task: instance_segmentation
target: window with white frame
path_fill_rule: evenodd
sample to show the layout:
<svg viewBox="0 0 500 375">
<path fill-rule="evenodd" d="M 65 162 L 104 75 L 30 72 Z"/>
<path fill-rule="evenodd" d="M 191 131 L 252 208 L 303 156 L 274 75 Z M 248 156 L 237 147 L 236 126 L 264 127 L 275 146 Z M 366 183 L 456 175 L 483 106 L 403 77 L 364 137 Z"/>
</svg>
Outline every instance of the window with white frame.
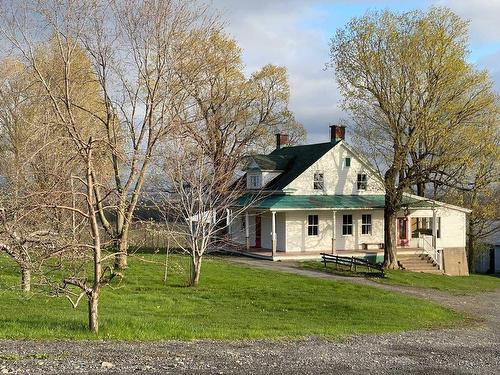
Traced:
<svg viewBox="0 0 500 375">
<path fill-rule="evenodd" d="M 314 236 L 318 235 L 319 229 L 319 222 L 318 215 L 308 215 L 308 235 L 310 236 Z"/>
<path fill-rule="evenodd" d="M 321 172 L 316 172 L 314 173 L 314 177 L 313 184 L 314 190 L 324 190 L 324 174 Z"/>
<path fill-rule="evenodd" d="M 343 235 L 352 235 L 353 231 L 353 222 L 352 215 L 343 215 L 343 219 L 342 232 Z"/>
<path fill-rule="evenodd" d="M 366 190 L 367 188 L 367 178 L 366 174 L 359 173 L 357 176 L 357 190 Z"/>
<path fill-rule="evenodd" d="M 371 235 L 372 233 L 372 215 L 370 214 L 363 214 L 362 217 L 362 234 L 365 235 Z"/>
<path fill-rule="evenodd" d="M 252 174 L 248 176 L 249 180 L 248 187 L 251 189 L 256 189 L 261 188 L 261 182 L 262 184 L 261 175 L 257 174 Z"/>
</svg>

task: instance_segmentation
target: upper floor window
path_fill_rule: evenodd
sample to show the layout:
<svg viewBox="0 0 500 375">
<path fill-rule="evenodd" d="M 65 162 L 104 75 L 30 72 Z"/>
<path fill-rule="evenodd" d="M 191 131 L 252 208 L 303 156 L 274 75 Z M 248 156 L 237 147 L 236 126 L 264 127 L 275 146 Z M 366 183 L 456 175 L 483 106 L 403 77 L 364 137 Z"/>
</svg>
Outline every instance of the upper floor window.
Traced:
<svg viewBox="0 0 500 375">
<path fill-rule="evenodd" d="M 372 233 L 372 216 L 369 214 L 363 214 L 362 217 L 362 234 L 365 235 L 371 235 Z"/>
<path fill-rule="evenodd" d="M 261 179 L 261 175 L 253 174 L 255 175 L 249 175 L 249 181 L 248 186 L 250 189 L 254 189 L 261 188 L 261 183 L 262 183 Z"/>
<path fill-rule="evenodd" d="M 310 236 L 314 236 L 318 235 L 319 224 L 318 215 L 308 215 L 308 235 Z"/>
<path fill-rule="evenodd" d="M 313 184 L 314 190 L 323 190 L 324 188 L 324 174 L 321 172 L 315 172 L 314 175 L 314 179 Z"/>
<path fill-rule="evenodd" d="M 358 174 L 357 177 L 357 189 L 360 190 L 366 190 L 367 188 L 367 178 L 366 174 Z"/>
<path fill-rule="evenodd" d="M 350 167 L 351 165 L 351 159 L 350 157 L 346 157 L 345 160 L 345 167 Z"/>
<path fill-rule="evenodd" d="M 343 219 L 342 232 L 343 235 L 352 235 L 353 231 L 353 224 L 352 215 L 343 215 Z"/>
</svg>

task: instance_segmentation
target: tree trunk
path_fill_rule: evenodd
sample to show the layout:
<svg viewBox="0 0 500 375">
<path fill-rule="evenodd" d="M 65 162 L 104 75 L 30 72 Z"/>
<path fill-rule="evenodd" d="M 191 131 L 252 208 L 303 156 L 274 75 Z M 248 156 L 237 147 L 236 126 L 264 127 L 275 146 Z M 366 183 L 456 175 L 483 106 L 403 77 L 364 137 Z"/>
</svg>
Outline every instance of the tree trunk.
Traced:
<svg viewBox="0 0 500 375">
<path fill-rule="evenodd" d="M 394 242 L 396 238 L 396 229 L 395 227 L 396 213 L 392 206 L 387 207 L 387 201 L 384 210 L 384 267 L 391 269 L 397 268 L 397 256 L 396 247 Z"/>
<path fill-rule="evenodd" d="M 195 254 L 192 258 L 191 271 L 191 279 L 190 286 L 194 286 L 195 287 L 199 285 L 200 274 L 201 270 L 202 257 L 199 256 Z"/>
<path fill-rule="evenodd" d="M 424 197 L 425 195 L 425 183 L 419 182 L 417 184 L 417 195 L 421 197 Z"/>
<path fill-rule="evenodd" d="M 473 219 L 472 217 L 469 218 L 468 229 L 467 254 L 467 260 L 470 274 L 475 272 L 475 245 L 476 239 L 475 241 Z"/>
<path fill-rule="evenodd" d="M 397 267 L 397 258 L 396 247 L 394 242 L 396 239 L 396 223 L 397 209 L 400 202 L 400 194 L 396 186 L 396 179 L 398 168 L 392 167 L 385 173 L 384 180 L 386 193 L 385 194 L 384 217 L 384 267 L 386 268 L 393 269 Z"/>
<path fill-rule="evenodd" d="M 21 283 L 22 291 L 25 292 L 29 292 L 31 289 L 31 271 L 30 269 L 26 267 L 22 267 L 21 270 Z"/>
<path fill-rule="evenodd" d="M 128 266 L 128 261 L 127 257 L 128 253 L 128 229 L 127 231 L 122 232 L 122 236 L 115 241 L 115 247 L 117 254 L 115 255 L 114 266 L 116 268 L 122 270 L 126 269 Z"/>
<path fill-rule="evenodd" d="M 89 329 L 92 333 L 97 334 L 98 332 L 99 327 L 98 320 L 98 310 L 99 292 L 97 291 L 92 291 L 88 300 L 88 315 Z"/>
</svg>

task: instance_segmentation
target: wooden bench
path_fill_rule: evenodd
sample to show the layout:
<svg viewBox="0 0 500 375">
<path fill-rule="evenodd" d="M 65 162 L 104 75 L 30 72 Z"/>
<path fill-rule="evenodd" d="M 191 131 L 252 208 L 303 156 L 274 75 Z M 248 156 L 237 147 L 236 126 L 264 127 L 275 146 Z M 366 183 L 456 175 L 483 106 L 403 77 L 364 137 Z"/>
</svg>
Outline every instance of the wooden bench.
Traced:
<svg viewBox="0 0 500 375">
<path fill-rule="evenodd" d="M 382 249 L 384 248 L 384 244 L 382 243 L 361 243 L 363 251 L 364 250 L 369 250 L 367 249 L 371 246 L 376 246 L 377 249 Z"/>
<path fill-rule="evenodd" d="M 385 276 L 384 272 L 384 268 L 382 264 L 374 263 L 369 261 L 362 258 L 352 257 L 347 257 L 330 254 L 325 253 L 321 253 L 322 261 L 326 268 L 328 263 L 334 263 L 338 270 L 338 265 L 342 265 L 349 266 L 351 271 L 357 272 L 357 266 L 363 266 L 367 268 L 369 273 L 371 273 L 371 270 L 378 271 L 383 278 Z"/>
</svg>

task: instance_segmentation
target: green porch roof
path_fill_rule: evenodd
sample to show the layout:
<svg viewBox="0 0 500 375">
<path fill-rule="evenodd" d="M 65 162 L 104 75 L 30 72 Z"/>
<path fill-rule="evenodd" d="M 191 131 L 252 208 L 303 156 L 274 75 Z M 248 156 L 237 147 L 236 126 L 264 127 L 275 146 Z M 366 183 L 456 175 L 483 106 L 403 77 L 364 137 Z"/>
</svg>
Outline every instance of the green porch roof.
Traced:
<svg viewBox="0 0 500 375">
<path fill-rule="evenodd" d="M 259 198 L 247 194 L 239 199 L 237 206 L 246 206 L 254 200 L 256 201 L 251 205 L 252 208 L 273 210 L 288 209 L 288 210 L 295 209 L 299 210 L 304 209 L 365 209 L 384 208 L 385 199 L 385 195 L 271 195 Z M 414 206 L 421 208 L 426 207 L 431 207 L 431 203 L 422 201 L 409 197 L 404 197 L 403 201 L 403 205 Z"/>
</svg>

